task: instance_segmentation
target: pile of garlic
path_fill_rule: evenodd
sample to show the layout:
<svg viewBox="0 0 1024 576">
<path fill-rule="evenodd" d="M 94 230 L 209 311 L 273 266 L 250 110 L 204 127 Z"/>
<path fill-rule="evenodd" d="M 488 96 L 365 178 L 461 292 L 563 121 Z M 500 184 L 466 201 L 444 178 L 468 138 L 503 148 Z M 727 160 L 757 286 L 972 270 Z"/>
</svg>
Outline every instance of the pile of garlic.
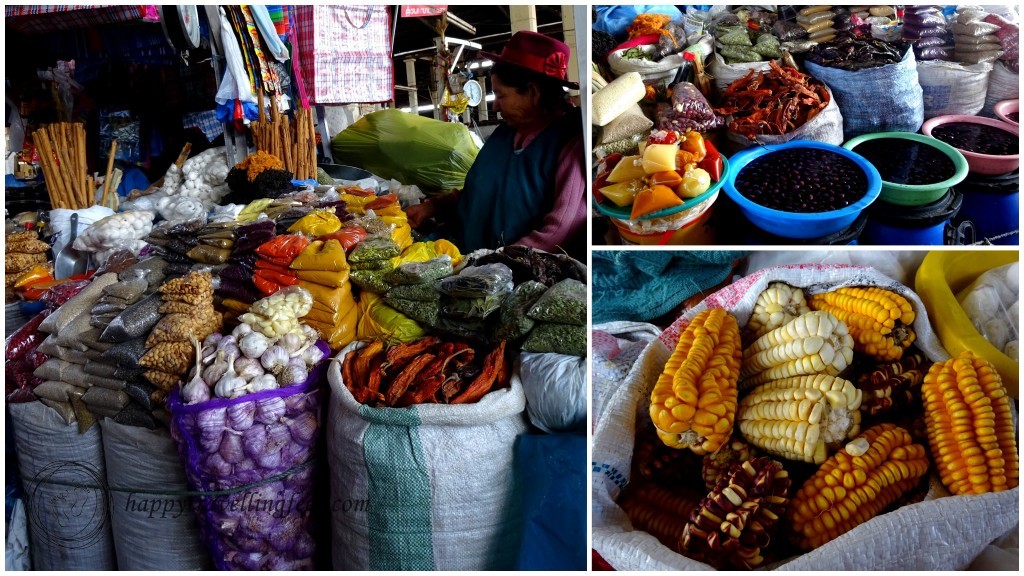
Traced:
<svg viewBox="0 0 1024 576">
<path fill-rule="evenodd" d="M 182 399 L 186 405 L 204 402 L 212 397 L 225 398 L 237 398 L 247 394 L 276 389 L 305 382 L 312 368 L 325 357 L 325 352 L 317 344 L 320 337 L 316 330 L 298 321 L 312 307 L 312 298 L 308 291 L 298 287 L 290 287 L 254 303 L 239 325 L 227 336 L 213 333 L 203 341 L 201 349 L 196 341 L 197 353 L 196 364 L 182 390 Z"/>
<path fill-rule="evenodd" d="M 313 305 L 313 298 L 311 293 L 307 290 L 298 286 L 289 286 L 267 297 L 257 301 L 250 307 L 249 311 L 241 316 L 240 320 L 265 336 L 272 338 L 280 337 L 290 333 L 301 334 L 305 327 L 299 322 L 299 318 L 303 317 L 309 313 Z"/>
</svg>

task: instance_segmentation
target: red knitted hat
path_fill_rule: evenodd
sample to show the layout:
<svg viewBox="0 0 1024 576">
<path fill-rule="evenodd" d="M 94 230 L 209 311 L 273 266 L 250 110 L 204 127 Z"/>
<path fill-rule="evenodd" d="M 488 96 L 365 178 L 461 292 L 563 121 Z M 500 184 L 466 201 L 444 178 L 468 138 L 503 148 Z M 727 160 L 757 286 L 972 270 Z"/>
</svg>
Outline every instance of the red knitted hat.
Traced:
<svg viewBox="0 0 1024 576">
<path fill-rule="evenodd" d="M 530 31 L 520 31 L 515 33 L 499 55 L 483 51 L 479 52 L 482 57 L 495 62 L 502 62 L 525 68 L 549 77 L 558 81 L 569 88 L 578 89 L 580 84 L 567 81 L 567 71 L 570 55 L 570 49 L 565 43 L 545 35 Z"/>
</svg>

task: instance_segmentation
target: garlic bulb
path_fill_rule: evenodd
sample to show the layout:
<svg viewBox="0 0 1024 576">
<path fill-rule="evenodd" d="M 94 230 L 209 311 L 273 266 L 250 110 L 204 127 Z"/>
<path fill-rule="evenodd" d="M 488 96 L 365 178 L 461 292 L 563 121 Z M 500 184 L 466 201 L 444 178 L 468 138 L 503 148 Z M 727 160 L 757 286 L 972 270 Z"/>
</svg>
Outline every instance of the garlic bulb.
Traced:
<svg viewBox="0 0 1024 576">
<path fill-rule="evenodd" d="M 325 354 L 319 346 L 313 345 L 305 349 L 301 356 L 306 365 L 310 369 L 318 363 L 324 358 Z"/>
<path fill-rule="evenodd" d="M 207 383 L 213 382 L 216 383 L 226 374 L 228 367 L 228 363 L 224 352 L 218 351 L 216 355 L 216 358 L 212 364 L 203 371 L 203 380 Z"/>
<path fill-rule="evenodd" d="M 251 331 L 238 341 L 238 345 L 241 351 L 247 358 L 254 359 L 259 359 L 264 353 L 272 342 L 265 336 L 259 332 Z"/>
<path fill-rule="evenodd" d="M 196 404 L 210 399 L 210 391 L 209 387 L 202 377 L 202 348 L 197 339 L 193 337 L 191 340 L 196 352 L 196 363 L 194 367 L 194 375 L 190 381 L 182 387 L 182 398 L 186 405 Z"/>
<path fill-rule="evenodd" d="M 217 381 L 214 389 L 214 393 L 217 397 L 224 398 L 230 398 L 234 397 L 236 390 L 245 386 L 245 380 L 238 376 L 234 369 L 233 365 L 236 355 L 228 355 L 227 360 L 228 367 L 223 377 Z"/>
<path fill-rule="evenodd" d="M 283 371 L 279 376 L 279 381 L 282 386 L 286 386 L 300 383 L 305 381 L 308 377 L 308 372 L 305 362 L 302 357 L 297 357 L 289 360 L 287 365 Z"/>
<path fill-rule="evenodd" d="M 234 368 L 240 378 L 244 379 L 247 383 L 257 377 L 265 374 L 264 370 L 261 365 L 259 359 L 252 358 L 241 356 L 234 363 Z"/>
<path fill-rule="evenodd" d="M 242 322 L 231 332 L 231 336 L 237 340 L 239 340 L 249 334 L 253 332 L 252 326 L 247 323 Z"/>
<path fill-rule="evenodd" d="M 279 384 L 276 378 L 270 374 L 264 374 L 253 379 L 249 384 L 249 388 L 251 392 L 255 393 L 264 391 L 277 389 L 279 388 Z"/>
<path fill-rule="evenodd" d="M 285 368 L 289 360 L 289 356 L 285 349 L 279 345 L 275 344 L 267 349 L 261 357 L 261 364 L 267 371 L 272 373 L 276 376 L 280 374 Z"/>
<path fill-rule="evenodd" d="M 304 344 L 304 339 L 298 334 L 289 332 L 283 335 L 278 342 L 290 356 L 295 355 Z"/>
</svg>

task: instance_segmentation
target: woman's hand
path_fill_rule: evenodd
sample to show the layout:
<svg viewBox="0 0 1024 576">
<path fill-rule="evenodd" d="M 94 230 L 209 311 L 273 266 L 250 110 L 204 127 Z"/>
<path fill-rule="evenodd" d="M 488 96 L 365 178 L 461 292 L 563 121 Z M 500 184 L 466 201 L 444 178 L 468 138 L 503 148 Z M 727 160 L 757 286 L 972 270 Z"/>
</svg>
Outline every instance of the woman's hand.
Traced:
<svg viewBox="0 0 1024 576">
<path fill-rule="evenodd" d="M 410 226 L 415 229 L 419 227 L 422 223 L 436 214 L 436 207 L 432 200 L 427 199 L 419 204 L 410 206 L 405 209 L 407 220 Z"/>
<path fill-rule="evenodd" d="M 438 214 L 456 206 L 461 192 L 459 189 L 453 189 L 447 194 L 426 199 L 419 204 L 410 206 L 405 209 L 407 220 L 411 227 L 415 229 L 419 227 L 422 223 Z M 448 215 L 442 214 L 441 219 L 448 220 Z"/>
</svg>

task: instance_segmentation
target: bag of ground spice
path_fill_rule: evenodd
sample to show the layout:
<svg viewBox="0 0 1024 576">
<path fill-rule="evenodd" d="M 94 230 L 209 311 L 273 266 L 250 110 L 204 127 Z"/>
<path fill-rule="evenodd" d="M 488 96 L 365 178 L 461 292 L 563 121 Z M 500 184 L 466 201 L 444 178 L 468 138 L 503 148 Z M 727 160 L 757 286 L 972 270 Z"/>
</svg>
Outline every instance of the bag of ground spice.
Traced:
<svg viewBox="0 0 1024 576">
<path fill-rule="evenodd" d="M 545 292 L 528 312 L 528 316 L 534 320 L 581 326 L 586 325 L 587 313 L 586 286 L 578 280 L 566 279 L 554 285 Z"/>
</svg>

